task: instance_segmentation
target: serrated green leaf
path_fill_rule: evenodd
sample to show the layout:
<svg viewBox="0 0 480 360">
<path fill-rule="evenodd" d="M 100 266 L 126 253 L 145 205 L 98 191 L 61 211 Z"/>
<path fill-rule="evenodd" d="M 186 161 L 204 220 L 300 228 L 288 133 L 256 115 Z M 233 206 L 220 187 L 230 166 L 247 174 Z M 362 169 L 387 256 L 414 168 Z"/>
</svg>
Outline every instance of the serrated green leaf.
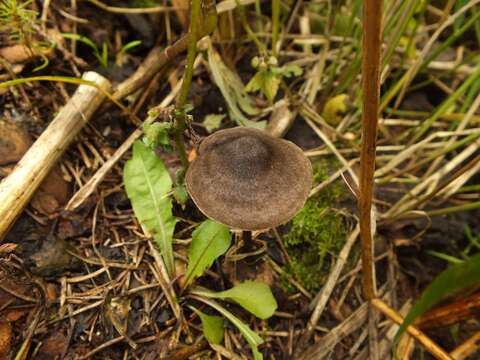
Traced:
<svg viewBox="0 0 480 360">
<path fill-rule="evenodd" d="M 224 333 L 224 322 L 223 318 L 218 316 L 208 315 L 193 307 L 189 307 L 200 317 L 202 324 L 203 332 L 205 337 L 209 343 L 215 344 L 219 344 L 223 341 Z"/>
<path fill-rule="evenodd" d="M 283 69 L 279 68 L 272 68 L 274 69 L 259 70 L 249 82 L 244 89 L 248 92 L 254 92 L 259 90 L 270 100 L 274 99 L 278 91 L 281 80 L 280 79 L 283 75 Z"/>
<path fill-rule="evenodd" d="M 223 119 L 224 119 L 226 115 L 224 114 L 208 114 L 205 118 L 203 122 L 203 124 L 208 132 L 210 133 L 219 128 Z"/>
<path fill-rule="evenodd" d="M 192 240 L 188 250 L 188 266 L 186 274 L 185 286 L 189 285 L 194 278 L 201 276 L 206 269 L 210 267 L 215 260 L 226 252 L 230 246 L 231 242 L 231 234 L 228 227 L 218 223 L 210 219 L 208 219 L 201 224 L 192 234 Z"/>
<path fill-rule="evenodd" d="M 201 298 L 201 301 L 215 309 L 231 322 L 240 332 L 247 342 L 251 348 L 254 356 L 254 360 L 263 360 L 263 356 L 258 350 L 258 346 L 264 342 L 264 341 L 259 335 L 249 328 L 249 326 L 222 306 L 216 302 L 209 299 Z M 193 294 L 202 295 L 204 291 L 198 290 L 191 291 Z"/>
<path fill-rule="evenodd" d="M 145 135 L 144 137 L 144 141 L 147 145 L 153 149 L 157 147 L 160 147 L 167 151 L 171 151 L 172 147 L 169 140 L 169 132 L 172 126 L 172 124 L 168 122 L 157 122 L 150 124 L 144 124 L 143 126 Z"/>
<path fill-rule="evenodd" d="M 131 201 L 134 212 L 136 216 L 142 225 L 154 238 L 159 247 L 169 274 L 173 275 L 174 264 L 173 259 L 172 239 L 175 226 L 177 220 L 172 214 L 172 202 L 169 196 L 172 186 L 172 182 L 168 171 L 160 158 L 159 159 L 150 148 L 142 142 L 137 140 L 133 145 L 133 153 L 132 158 L 125 163 L 123 178 L 127 195 Z"/>
<path fill-rule="evenodd" d="M 283 70 L 284 76 L 288 77 L 293 76 L 299 76 L 303 74 L 303 69 L 299 66 L 294 64 L 290 64 L 283 67 Z"/>
<path fill-rule="evenodd" d="M 408 326 L 417 318 L 446 297 L 453 294 L 458 291 L 464 289 L 469 288 L 480 283 L 480 253 L 459 264 L 452 266 L 438 275 L 428 287 L 424 291 L 421 297 L 414 305 L 406 316 L 395 337 L 395 340 L 399 339 Z"/>
<path fill-rule="evenodd" d="M 264 80 L 263 79 L 263 73 L 262 71 L 258 71 L 250 80 L 245 87 L 245 91 L 250 92 L 254 92 L 262 89 Z"/>
<path fill-rule="evenodd" d="M 277 303 L 268 285 L 260 282 L 250 281 L 245 281 L 230 289 L 220 292 L 214 292 L 206 291 L 202 292 L 202 295 L 207 297 L 221 299 L 231 299 L 237 303 L 245 309 L 261 319 L 266 319 L 272 316 L 277 308 Z"/>
</svg>

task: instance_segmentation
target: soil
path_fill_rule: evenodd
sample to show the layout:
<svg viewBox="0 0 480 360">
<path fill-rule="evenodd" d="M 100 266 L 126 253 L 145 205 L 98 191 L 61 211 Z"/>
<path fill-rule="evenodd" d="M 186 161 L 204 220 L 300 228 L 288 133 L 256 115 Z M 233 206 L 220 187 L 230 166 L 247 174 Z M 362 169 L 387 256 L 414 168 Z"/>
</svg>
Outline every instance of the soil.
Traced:
<svg viewBox="0 0 480 360">
<path fill-rule="evenodd" d="M 154 257 L 135 217 L 122 185 L 122 168 L 128 154 L 112 169 L 92 196 L 73 212 L 63 210 L 65 203 L 101 166 L 95 151 L 104 159 L 108 158 L 135 128 L 120 110 L 112 108 L 95 116 L 70 147 L 31 203 L 16 221 L 0 246 L 0 359 L 11 359 L 26 345 L 29 359 L 183 359 L 190 348 L 208 358 L 213 355 L 202 338 L 198 319 L 188 309 L 181 324 L 177 323 L 158 283 Z M 377 256 L 386 251 L 394 265 L 385 260 L 377 261 L 378 283 L 389 283 L 392 270 L 399 283 L 390 287 L 398 309 L 408 298 L 417 298 L 421 292 L 449 263 L 429 253 L 435 251 L 456 257 L 470 244 L 464 228 L 468 226 L 472 234 L 480 234 L 480 210 L 433 218 L 431 225 L 421 219 L 379 225 Z M 267 340 L 261 348 L 266 359 L 293 359 L 292 349 L 301 330 L 305 329 L 311 314 L 310 299 L 299 290 L 287 291 L 281 283 L 279 274 L 266 259 L 266 254 L 280 266 L 285 266 L 287 255 L 272 230 L 259 236 L 250 249 L 242 247 L 237 235 L 238 254 L 267 247 L 261 256 L 252 255 L 238 261 L 216 261 L 209 274 L 198 282 L 214 290 L 222 290 L 242 280 L 255 279 L 270 284 L 278 304 L 278 315 L 267 322 L 256 320 L 238 306 L 227 305 L 233 312 L 250 323 Z M 117 37 L 125 44 L 140 38 L 142 45 L 132 50 L 121 67 L 113 65 L 106 69 L 95 66 L 84 66 L 57 51 L 45 69 L 32 73 L 41 59 L 23 63 L 22 76 L 57 75 L 75 76 L 75 70 L 96 70 L 116 82 L 122 81 L 135 70 L 155 43 L 168 41 L 163 29 L 158 26 L 157 15 L 113 15 L 82 3 L 76 16 L 88 20 L 88 24 L 80 24 L 77 30 L 98 44 L 106 42 L 113 55 L 118 51 Z M 0 124 L 9 124 L 0 128 L 0 152 L 8 156 L 0 157 L 0 177 L 7 176 L 32 141 L 39 136 L 75 89 L 73 85 L 44 82 L 34 82 L 0 96 Z M 205 68 L 196 70 L 189 101 L 194 107 L 192 128 L 199 137 L 207 134 L 201 123 L 205 115 L 225 112 L 227 105 Z M 318 326 L 329 330 L 344 321 L 361 303 L 360 280 L 357 276 L 341 307 L 336 306 L 343 295 L 342 286 L 336 289 Z M 478 319 L 465 319 L 453 326 L 431 330 L 426 333 L 449 351 L 480 329 Z M 183 58 L 172 64 L 170 81 L 164 73 L 137 114 L 141 119 L 170 92 L 170 85 L 180 80 Z M 186 255 L 185 241 L 191 236 L 190 224 L 205 219 L 190 200 L 184 207 L 176 205 L 173 211 L 177 217 L 189 220 L 175 228 L 179 237 L 176 253 Z M 300 116 L 285 136 L 307 151 L 324 145 Z M 401 108 L 431 111 L 439 99 L 428 90 L 409 97 Z M 249 347 L 232 326 L 227 325 L 229 346 L 250 356 Z M 334 359 L 345 359 L 360 333 L 361 329 L 336 346 Z M 76 55 L 87 64 L 98 64 L 89 47 L 79 42 Z M 336 206 L 354 217 L 355 199 L 343 184 L 347 196 Z M 173 174 L 180 164 L 175 153 L 161 153 L 162 158 Z M 253 71 L 248 62 L 239 60 L 236 64 L 239 75 L 248 78 Z M 54 17 L 61 32 L 72 32 L 72 23 L 62 17 Z M 374 196 L 385 201 L 392 193 L 379 188 Z M 432 358 L 428 353 L 421 354 L 418 345 L 411 359 Z M 182 33 L 182 25 L 172 20 L 173 37 Z M 358 260 L 359 248 L 357 243 L 351 257 Z M 288 232 L 288 225 L 279 229 L 280 238 Z M 236 126 L 232 121 L 226 121 L 221 127 Z M 354 269 L 356 263 L 351 259 L 347 271 Z M 319 331 L 309 343 L 322 338 Z M 179 268 L 186 266 L 178 259 Z M 189 151 L 195 144 L 189 141 Z"/>
</svg>

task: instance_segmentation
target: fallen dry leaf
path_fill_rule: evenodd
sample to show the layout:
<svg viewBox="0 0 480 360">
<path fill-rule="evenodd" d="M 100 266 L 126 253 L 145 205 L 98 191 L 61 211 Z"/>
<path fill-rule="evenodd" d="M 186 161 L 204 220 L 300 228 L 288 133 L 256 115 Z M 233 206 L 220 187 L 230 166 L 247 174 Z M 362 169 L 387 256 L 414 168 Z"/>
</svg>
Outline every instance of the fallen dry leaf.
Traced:
<svg viewBox="0 0 480 360">
<path fill-rule="evenodd" d="M 20 63 L 24 63 L 32 60 L 43 55 L 44 57 L 52 52 L 52 48 L 38 49 L 32 49 L 24 45 L 18 44 L 10 46 L 0 48 L 0 57 L 4 58 L 7 62 L 15 64 Z"/>
<path fill-rule="evenodd" d="M 10 352 L 11 345 L 12 341 L 12 329 L 10 323 L 4 320 L 0 320 L 0 359 L 7 359 Z"/>
<path fill-rule="evenodd" d="M 53 213 L 58 210 L 61 206 L 65 205 L 68 199 L 68 191 L 69 193 L 68 183 L 64 180 L 59 166 L 55 166 L 48 175 L 39 187 L 32 199 L 31 204 L 33 208 L 43 214 L 48 215 Z M 0 119 L 0 165 L 4 165 L 17 162 L 21 159 L 33 142 L 29 134 L 12 121 L 5 119 Z M 13 169 L 5 167 L 4 169 L 7 174 Z"/>
<path fill-rule="evenodd" d="M 12 243 L 5 243 L 0 245 L 0 254 L 3 253 L 5 254 L 13 252 L 17 247 L 19 245 Z"/>
<path fill-rule="evenodd" d="M 45 288 L 46 292 L 46 297 L 48 301 L 52 301 L 52 302 L 57 299 L 57 286 L 53 283 L 47 283 Z"/>
<path fill-rule="evenodd" d="M 34 266 L 32 270 L 34 273 L 44 276 L 49 276 L 61 274 L 68 269 L 75 266 L 76 259 L 71 256 L 68 250 L 69 246 L 65 241 L 49 236 L 43 241 L 40 249 L 34 254 L 31 257 Z"/>
<path fill-rule="evenodd" d="M 32 143 L 31 139 L 27 132 L 20 128 L 18 125 L 11 121 L 6 119 L 0 119 L 0 165 L 5 165 L 19 161 L 24 154 L 28 149 Z"/>
<path fill-rule="evenodd" d="M 5 319 L 9 322 L 14 322 L 18 320 L 29 312 L 30 311 L 26 310 L 12 309 L 13 310 L 8 310 L 5 315 Z"/>
<path fill-rule="evenodd" d="M 51 214 L 58 210 L 61 207 L 67 203 L 69 190 L 68 183 L 64 180 L 59 166 L 55 166 L 42 183 L 32 199 L 31 204 L 36 210 L 44 214 Z"/>
<path fill-rule="evenodd" d="M 67 337 L 61 332 L 54 332 L 44 340 L 42 345 L 40 348 L 36 359 L 56 359 L 60 357 L 64 351 L 68 341 Z"/>
</svg>

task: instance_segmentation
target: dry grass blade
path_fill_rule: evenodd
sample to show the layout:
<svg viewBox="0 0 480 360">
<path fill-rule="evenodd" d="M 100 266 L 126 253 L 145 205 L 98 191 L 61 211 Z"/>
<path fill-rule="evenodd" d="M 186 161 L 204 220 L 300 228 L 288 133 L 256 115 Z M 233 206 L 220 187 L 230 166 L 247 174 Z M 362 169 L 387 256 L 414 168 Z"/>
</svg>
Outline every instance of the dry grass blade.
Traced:
<svg viewBox="0 0 480 360">
<path fill-rule="evenodd" d="M 461 360 L 466 359 L 473 354 L 478 351 L 480 347 L 479 342 L 480 344 L 480 332 L 477 332 L 463 343 L 451 352 L 450 355 L 453 359 L 457 360 Z"/>
<path fill-rule="evenodd" d="M 318 342 L 301 354 L 298 358 L 300 360 L 311 360 L 322 359 L 329 354 L 338 343 L 345 337 L 358 330 L 362 326 L 364 325 L 367 319 L 368 310 L 368 306 L 365 302 L 343 322 L 333 329 Z"/>
<path fill-rule="evenodd" d="M 425 346 L 426 349 L 434 356 L 438 359 L 443 360 L 453 360 L 451 356 L 447 353 L 422 332 L 411 325 L 407 328 L 407 332 Z M 403 322 L 403 318 L 394 310 L 392 309 L 380 299 L 372 299 L 372 304 L 376 309 L 380 311 L 390 319 L 399 325 Z"/>
<path fill-rule="evenodd" d="M 339 255 L 334 267 L 331 272 L 326 283 L 313 302 L 315 306 L 314 310 L 307 325 L 306 331 L 303 335 L 302 338 L 297 346 L 298 351 L 301 351 L 306 343 L 308 342 L 316 327 L 318 322 L 337 283 L 343 269 L 348 259 L 351 249 L 355 242 L 359 234 L 358 224 L 348 237 L 346 242 Z"/>
<path fill-rule="evenodd" d="M 8 230 L 19 215 L 50 170 L 56 163 L 62 154 L 74 139 L 75 135 L 86 125 L 95 111 L 105 98 L 97 88 L 86 85 L 80 85 L 71 99 L 57 115 L 47 128 L 22 158 L 13 172 L 0 183 L 0 216 L 2 220 L 0 224 L 0 239 L 4 237 Z M 109 81 L 97 73 L 88 72 L 83 76 L 83 80 L 92 81 L 107 92 L 110 88 Z"/>
<path fill-rule="evenodd" d="M 360 178 L 359 187 L 360 191 L 358 201 L 360 216 L 360 231 L 362 242 L 363 289 L 365 298 L 371 299 L 376 296 L 373 254 L 372 216 L 371 216 L 373 192 L 373 179 L 375 167 L 375 158 L 380 89 L 380 59 L 382 24 L 382 12 L 383 2 L 379 0 L 366 0 L 363 5 L 363 37 L 362 78 L 363 100 L 362 133 L 362 141 L 360 159 Z"/>
<path fill-rule="evenodd" d="M 412 65 L 399 83 L 401 86 L 400 93 L 396 101 L 395 108 L 399 105 L 409 85 L 410 84 L 420 68 L 425 58 L 430 51 L 441 34 L 447 27 L 451 25 L 461 16 L 465 13 L 471 8 L 477 6 L 480 2 L 480 0 L 475 0 L 468 2 L 454 14 L 446 19 L 436 31 L 430 38 L 428 42 L 424 47 L 422 51 L 417 58 L 416 62 Z"/>
</svg>

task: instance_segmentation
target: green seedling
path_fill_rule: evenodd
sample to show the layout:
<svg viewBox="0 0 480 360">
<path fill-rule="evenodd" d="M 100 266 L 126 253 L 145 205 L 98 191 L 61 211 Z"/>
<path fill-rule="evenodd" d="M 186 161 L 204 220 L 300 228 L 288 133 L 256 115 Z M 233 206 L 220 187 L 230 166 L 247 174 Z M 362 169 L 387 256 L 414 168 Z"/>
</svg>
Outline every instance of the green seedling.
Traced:
<svg viewBox="0 0 480 360">
<path fill-rule="evenodd" d="M 79 34 L 69 33 L 61 33 L 62 37 L 66 39 L 78 41 L 89 47 L 92 50 L 93 54 L 103 68 L 108 68 L 109 52 L 107 43 L 105 42 L 102 43 L 101 49 L 91 40 L 89 38 Z M 122 46 L 122 47 L 116 55 L 115 63 L 118 65 L 122 64 L 123 59 L 127 53 L 127 52 L 140 45 L 142 41 L 136 40 L 128 43 Z"/>
<path fill-rule="evenodd" d="M 28 9 L 32 2 L 31 0 L 20 2 L 16 0 L 2 0 L 0 3 L 0 33 L 4 32 L 9 34 L 9 40 L 14 43 L 24 45 L 33 54 L 40 56 L 43 62 L 40 65 L 33 69 L 33 72 L 39 71 L 49 65 L 49 59 L 45 56 L 44 52 L 52 48 L 56 45 L 47 41 L 41 41 L 35 38 L 34 34 L 38 25 L 38 12 Z"/>
<path fill-rule="evenodd" d="M 219 344 L 223 339 L 223 318 L 228 320 L 237 327 L 252 349 L 254 359 L 259 360 L 263 358 L 257 347 L 264 341 L 241 320 L 214 299 L 234 302 L 260 319 L 267 319 L 272 316 L 278 306 L 269 287 L 265 284 L 252 281 L 241 283 L 225 291 L 216 292 L 198 287 L 195 283 L 197 278 L 202 277 L 215 261 L 227 252 L 231 244 L 232 237 L 229 227 L 208 219 L 198 225 L 192 234 L 192 238 L 188 250 L 188 263 L 182 288 L 183 300 L 181 305 L 191 309 L 199 316 L 202 323 L 205 338 L 212 344 Z M 170 276 L 174 278 L 175 274 L 173 255 L 173 233 L 178 219 L 172 215 L 172 181 L 168 171 L 161 159 L 157 156 L 151 146 L 164 143 L 169 129 L 168 123 L 156 123 L 147 128 L 144 140 L 134 142 L 132 158 L 125 163 L 124 178 L 125 188 L 136 216 L 145 230 L 152 235 L 160 251 Z M 207 315 L 191 305 L 190 299 L 201 302 L 220 313 L 223 317 Z"/>
<path fill-rule="evenodd" d="M 31 46 L 33 39 L 38 13 L 35 11 L 28 8 L 33 1 L 29 0 L 22 2 L 15 0 L 2 0 L 0 3 L 0 31 L 5 32 L 10 34 L 9 37 L 11 41 L 28 46 Z"/>
<path fill-rule="evenodd" d="M 273 56 L 266 58 L 257 56 L 252 59 L 251 64 L 257 71 L 256 73 L 245 87 L 246 92 L 255 92 L 260 91 L 268 100 L 273 101 L 277 93 L 283 78 L 288 78 L 294 76 L 300 76 L 302 73 L 302 69 L 296 65 L 288 65 L 280 67 L 278 65 L 278 60 Z"/>
<path fill-rule="evenodd" d="M 425 290 L 420 298 L 409 311 L 398 331 L 395 337 L 395 344 L 408 326 L 417 318 L 445 298 L 459 292 L 461 290 L 470 288 L 476 286 L 480 283 L 480 253 L 463 262 L 452 265 L 446 270 L 439 274 Z"/>
</svg>

